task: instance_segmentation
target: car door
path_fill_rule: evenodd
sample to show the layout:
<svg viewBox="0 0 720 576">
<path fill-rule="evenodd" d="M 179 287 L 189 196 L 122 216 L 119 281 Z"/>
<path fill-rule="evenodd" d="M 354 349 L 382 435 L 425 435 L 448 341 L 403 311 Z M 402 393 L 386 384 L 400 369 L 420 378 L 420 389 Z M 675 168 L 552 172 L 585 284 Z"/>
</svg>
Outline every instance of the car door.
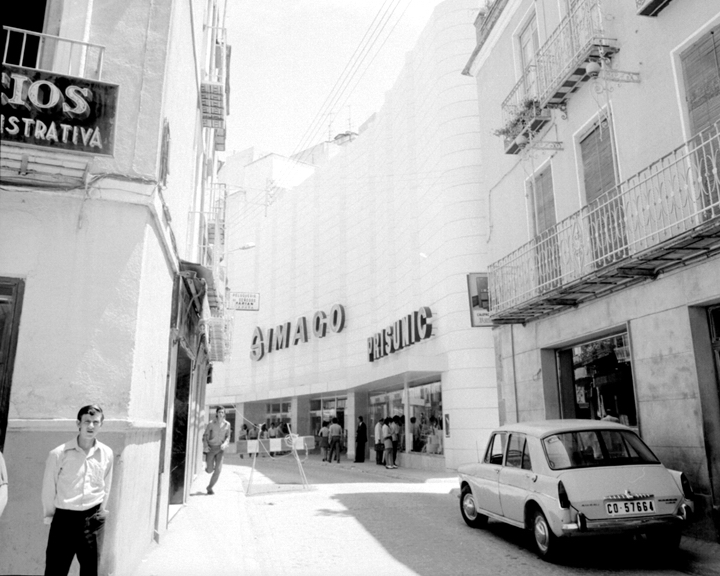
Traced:
<svg viewBox="0 0 720 576">
<path fill-rule="evenodd" d="M 503 515 L 509 520 L 522 523 L 524 519 L 524 507 L 529 493 L 533 491 L 537 475 L 533 472 L 526 435 L 512 432 L 510 435 L 504 465 L 499 472 L 498 489 Z"/>
<path fill-rule="evenodd" d="M 498 479 L 502 465 L 505 450 L 507 433 L 503 432 L 496 432 L 490 439 L 482 465 L 478 466 L 476 475 L 474 479 L 474 484 L 473 491 L 477 499 L 477 504 L 480 509 L 502 516 L 502 510 L 498 490 Z"/>
</svg>

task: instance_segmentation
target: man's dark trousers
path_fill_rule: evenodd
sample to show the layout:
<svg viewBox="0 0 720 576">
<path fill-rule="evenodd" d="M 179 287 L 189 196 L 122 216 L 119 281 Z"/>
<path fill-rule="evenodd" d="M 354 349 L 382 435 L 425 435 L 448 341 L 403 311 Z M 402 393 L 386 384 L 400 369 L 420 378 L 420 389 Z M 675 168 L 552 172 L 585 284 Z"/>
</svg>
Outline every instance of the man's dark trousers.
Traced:
<svg viewBox="0 0 720 576">
<path fill-rule="evenodd" d="M 60 509 L 56 509 L 51 525 L 46 552 L 46 561 L 45 576 L 66 576 L 76 554 L 80 565 L 80 576 L 97 576 L 105 519 L 98 515 L 100 504 L 85 511 L 76 511 Z"/>
</svg>

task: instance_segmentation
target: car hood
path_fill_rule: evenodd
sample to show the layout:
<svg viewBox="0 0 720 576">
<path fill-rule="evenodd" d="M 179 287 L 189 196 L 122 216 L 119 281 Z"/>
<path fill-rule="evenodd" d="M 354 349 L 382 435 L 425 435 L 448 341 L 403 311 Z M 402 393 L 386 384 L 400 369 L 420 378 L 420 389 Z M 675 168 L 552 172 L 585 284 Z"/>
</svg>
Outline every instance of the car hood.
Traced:
<svg viewBox="0 0 720 576">
<path fill-rule="evenodd" d="M 661 465 L 637 465 L 633 466 L 597 467 L 568 470 L 560 473 L 557 478 L 562 481 L 571 502 L 590 518 L 599 518 L 605 515 L 603 502 L 610 500 L 626 500 L 653 499 L 657 502 L 658 513 L 669 514 L 673 512 L 682 498 L 682 493 L 669 472 Z"/>
</svg>

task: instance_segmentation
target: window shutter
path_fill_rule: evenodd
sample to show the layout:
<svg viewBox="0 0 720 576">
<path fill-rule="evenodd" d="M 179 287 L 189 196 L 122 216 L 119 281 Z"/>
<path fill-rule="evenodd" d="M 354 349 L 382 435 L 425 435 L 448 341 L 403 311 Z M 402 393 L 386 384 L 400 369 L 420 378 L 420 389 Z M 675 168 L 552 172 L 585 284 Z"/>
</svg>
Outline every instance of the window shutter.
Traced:
<svg viewBox="0 0 720 576">
<path fill-rule="evenodd" d="M 536 176 L 534 182 L 534 190 L 530 189 L 530 197 L 532 200 L 533 222 L 533 235 L 539 235 L 556 224 L 555 209 L 551 167 L 549 164 L 546 169 Z"/>
<path fill-rule="evenodd" d="M 603 194 L 615 187 L 615 166 L 610 133 L 607 122 L 605 120 L 580 142 L 583 165 L 586 203 L 590 204 Z"/>
<path fill-rule="evenodd" d="M 681 56 L 692 135 L 693 136 L 707 128 L 720 119 L 720 26 L 716 26 L 692 47 Z"/>
</svg>

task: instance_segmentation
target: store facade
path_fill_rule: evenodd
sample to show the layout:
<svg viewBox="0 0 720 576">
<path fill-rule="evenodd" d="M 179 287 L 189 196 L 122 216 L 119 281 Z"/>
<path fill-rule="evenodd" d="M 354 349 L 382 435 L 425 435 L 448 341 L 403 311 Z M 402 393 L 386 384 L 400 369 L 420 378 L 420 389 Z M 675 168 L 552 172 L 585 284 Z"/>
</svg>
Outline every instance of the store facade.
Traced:
<svg viewBox="0 0 720 576">
<path fill-rule="evenodd" d="M 487 213 L 477 187 L 481 168 L 477 148 L 477 96 L 473 81 L 459 74 L 474 36 L 474 2 L 453 0 L 439 4 L 381 109 L 358 130 L 358 134 L 297 187 L 275 190 L 269 205 L 265 191 L 248 184 L 247 173 L 223 168 L 218 177 L 229 186 L 228 284 L 235 290 L 259 294 L 259 310 L 235 311 L 232 358 L 208 389 L 208 405 L 234 405 L 245 423 L 267 423 L 274 418 L 288 419 L 294 433 L 313 435 L 325 419 L 337 417 L 347 433 L 348 457 L 354 457 L 357 420 L 362 415 L 370 436 L 379 417 L 405 416 L 405 449 L 400 465 L 451 468 L 474 460 L 498 418 L 495 360 L 491 327 L 478 321 L 478 279 L 486 268 Z M 233 195 L 233 185 L 243 185 L 246 192 Z M 269 172 L 264 177 L 278 182 L 282 175 Z M 232 251 L 252 241 L 255 249 Z"/>
</svg>

